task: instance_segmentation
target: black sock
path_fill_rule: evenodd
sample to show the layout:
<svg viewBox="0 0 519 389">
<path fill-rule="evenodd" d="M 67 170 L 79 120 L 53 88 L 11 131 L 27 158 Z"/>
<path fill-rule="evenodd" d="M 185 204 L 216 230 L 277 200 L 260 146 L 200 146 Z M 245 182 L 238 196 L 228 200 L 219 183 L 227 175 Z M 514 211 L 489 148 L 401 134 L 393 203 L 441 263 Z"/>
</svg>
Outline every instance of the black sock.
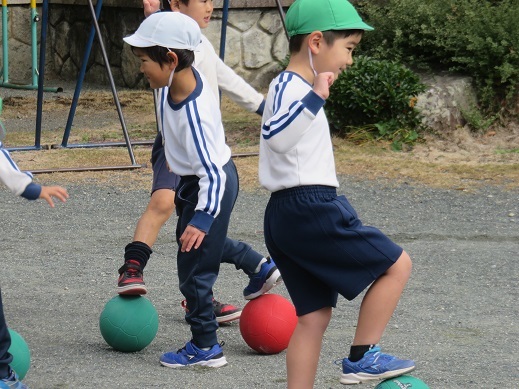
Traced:
<svg viewBox="0 0 519 389">
<path fill-rule="evenodd" d="M 350 353 L 348 357 L 348 359 L 352 362 L 356 362 L 363 358 L 364 354 L 376 345 L 356 345 L 350 347 Z"/>
<path fill-rule="evenodd" d="M 153 251 L 147 244 L 138 241 L 134 241 L 126 246 L 125 249 L 124 259 L 127 261 L 132 259 L 138 261 L 142 269 L 145 267 Z"/>
</svg>

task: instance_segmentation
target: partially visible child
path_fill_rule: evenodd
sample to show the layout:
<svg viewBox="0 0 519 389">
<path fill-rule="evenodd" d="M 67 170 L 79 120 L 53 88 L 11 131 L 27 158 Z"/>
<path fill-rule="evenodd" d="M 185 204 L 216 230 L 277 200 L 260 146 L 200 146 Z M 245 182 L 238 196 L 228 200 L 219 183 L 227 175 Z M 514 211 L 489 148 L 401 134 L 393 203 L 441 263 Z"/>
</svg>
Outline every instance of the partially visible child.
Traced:
<svg viewBox="0 0 519 389">
<path fill-rule="evenodd" d="M 143 271 L 152 253 L 152 249 L 161 228 L 170 217 L 175 209 L 174 200 L 179 177 L 167 168 L 162 135 L 159 131 L 156 137 L 152 151 L 153 182 L 151 196 L 147 207 L 137 223 L 132 242 L 126 245 L 123 265 L 119 270 L 117 293 L 122 294 L 145 294 L 147 290 L 143 278 Z M 208 85 L 217 99 L 219 95 L 219 88 L 235 102 L 248 111 L 263 114 L 264 97 L 238 75 L 219 58 L 209 40 L 202 34 L 200 43 L 195 54 L 195 66 L 206 77 Z M 242 269 L 249 277 L 249 282 L 242 293 L 247 300 L 253 299 L 268 291 L 281 281 L 279 271 L 272 260 L 261 255 L 244 242 L 228 239 L 226 243 L 226 255 L 221 261 L 235 265 L 236 269 Z M 187 15 L 197 22 L 201 29 L 206 28 L 210 21 L 213 10 L 213 0 L 172 0 L 170 4 L 171 10 Z M 219 323 L 240 319 L 241 309 L 231 304 L 227 304 L 214 300 L 213 304 L 214 312 Z M 143 0 L 144 13 L 146 17 L 159 11 L 160 0 Z M 161 118 L 164 99 L 168 92 L 166 87 L 157 90 L 158 111 L 156 116 Z M 188 311 L 188 306 L 184 300 L 181 305 Z M 161 122 L 157 124 L 160 129 Z"/>
<path fill-rule="evenodd" d="M 289 48 L 291 56 L 287 69 L 276 77 L 270 85 L 263 116 L 260 146 L 259 177 L 261 184 L 272 193 L 265 212 L 264 223 L 265 242 L 270 253 L 275 259 L 298 314 L 298 323 L 289 344 L 286 357 L 288 388 L 313 388 L 324 333 L 328 325 L 339 294 L 351 301 L 368 287 L 361 304 L 354 338 L 347 358 L 342 359 L 341 384 L 353 384 L 401 375 L 415 369 L 415 363 L 382 353 L 378 344 L 410 276 L 412 264 L 409 255 L 376 228 L 363 225 L 345 196 L 337 196 L 338 185 L 329 126 L 323 108 L 331 86 L 340 74 L 352 65 L 352 52 L 359 43 L 365 31 L 373 29 L 363 22 L 354 8 L 347 0 L 296 0 L 286 13 L 286 26 L 290 37 Z"/>
<path fill-rule="evenodd" d="M 191 18 L 179 12 L 162 12 L 153 14 L 143 21 L 135 33 L 123 40 L 131 45 L 134 53 L 141 61 L 141 69 L 153 89 L 167 87 L 167 94 L 161 117 L 165 153 L 169 169 L 181 178 L 176 190 L 175 203 L 178 217 L 176 235 L 178 245 L 177 264 L 180 290 L 186 299 L 189 310 L 186 314 L 186 319 L 190 326 L 192 337 L 181 350 L 164 353 L 160 359 L 162 365 L 173 368 L 194 365 L 220 367 L 228 363 L 218 342 L 216 332 L 218 325 L 213 309 L 213 287 L 219 272 L 220 263 L 225 256 L 228 229 L 231 212 L 238 194 L 238 175 L 231 157 L 231 150 L 226 144 L 218 101 L 205 77 L 193 66 L 195 51 L 200 43 L 201 33 L 198 24 Z"/>
<path fill-rule="evenodd" d="M 50 206 L 54 207 L 53 196 L 63 202 L 69 197 L 66 189 L 59 186 L 42 186 L 32 181 L 32 175 L 20 171 L 8 152 L 3 148 L 1 134 L 0 132 L 0 181 L 10 189 L 15 194 L 23 197 L 29 200 L 43 199 L 47 201 Z M 28 387 L 20 381 L 16 372 L 11 369 L 10 365 L 13 357 L 8 351 L 11 345 L 11 341 L 4 315 L 2 300 L 0 291 L 0 389 L 27 389 Z"/>
</svg>

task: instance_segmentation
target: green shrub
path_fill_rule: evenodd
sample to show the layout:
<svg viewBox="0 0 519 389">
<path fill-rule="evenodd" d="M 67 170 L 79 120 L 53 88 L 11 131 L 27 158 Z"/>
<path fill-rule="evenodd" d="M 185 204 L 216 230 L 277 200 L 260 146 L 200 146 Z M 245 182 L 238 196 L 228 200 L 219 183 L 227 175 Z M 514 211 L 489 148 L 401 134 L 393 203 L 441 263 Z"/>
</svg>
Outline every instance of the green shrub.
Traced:
<svg viewBox="0 0 519 389">
<path fill-rule="evenodd" d="M 362 53 L 376 58 L 395 60 L 414 68 L 440 69 L 469 75 L 473 78 L 482 110 L 488 113 L 503 110 L 513 112 L 518 101 L 519 91 L 519 0 L 430 0 L 426 1 L 410 0 L 357 0 L 355 3 L 367 21 L 375 27 L 375 31 L 365 34 L 361 47 Z"/>
<path fill-rule="evenodd" d="M 403 143 L 411 144 L 416 141 L 422 128 L 420 115 L 414 107 L 417 95 L 426 89 L 420 81 L 418 76 L 410 70 L 393 61 L 377 60 L 364 56 L 357 56 L 352 67 L 340 75 L 331 88 L 329 97 L 326 103 L 325 108 L 333 133 L 350 136 L 359 132 L 374 138 L 384 138 L 392 141 L 394 149 L 400 149 Z"/>
</svg>

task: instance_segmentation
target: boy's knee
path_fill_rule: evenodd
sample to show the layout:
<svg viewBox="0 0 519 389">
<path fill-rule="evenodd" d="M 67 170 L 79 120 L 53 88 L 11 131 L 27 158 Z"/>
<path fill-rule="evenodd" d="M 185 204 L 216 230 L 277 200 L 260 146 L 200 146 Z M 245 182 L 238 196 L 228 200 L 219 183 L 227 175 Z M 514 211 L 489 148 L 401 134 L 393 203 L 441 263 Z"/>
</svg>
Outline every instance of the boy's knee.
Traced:
<svg viewBox="0 0 519 389">
<path fill-rule="evenodd" d="M 412 269 L 412 262 L 410 256 L 406 253 L 408 252 L 403 251 L 401 255 L 395 263 L 397 269 L 399 274 L 407 279 L 410 277 Z"/>
<path fill-rule="evenodd" d="M 154 192 L 150 199 L 150 201 L 148 205 L 148 209 L 155 213 L 167 216 L 168 218 L 172 214 L 175 209 L 174 198 L 174 191 L 168 190 L 161 190 Z"/>
</svg>

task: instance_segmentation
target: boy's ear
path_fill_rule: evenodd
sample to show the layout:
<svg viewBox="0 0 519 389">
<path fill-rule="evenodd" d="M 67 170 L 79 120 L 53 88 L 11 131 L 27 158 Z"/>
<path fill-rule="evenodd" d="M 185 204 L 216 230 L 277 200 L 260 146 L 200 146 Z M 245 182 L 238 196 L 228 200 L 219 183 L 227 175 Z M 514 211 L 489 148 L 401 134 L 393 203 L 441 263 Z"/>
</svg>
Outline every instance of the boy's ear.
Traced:
<svg viewBox="0 0 519 389">
<path fill-rule="evenodd" d="M 317 54 L 323 43 L 323 33 L 320 31 L 315 31 L 311 33 L 310 33 L 308 37 L 308 46 L 312 52 L 313 54 Z"/>
<path fill-rule="evenodd" d="M 171 68 L 176 68 L 178 64 L 178 57 L 176 53 L 172 51 L 168 51 L 167 55 L 169 59 L 170 60 L 169 65 Z"/>
<path fill-rule="evenodd" d="M 170 7 L 172 11 L 180 11 L 180 9 L 179 0 L 171 0 L 170 3 Z"/>
</svg>

